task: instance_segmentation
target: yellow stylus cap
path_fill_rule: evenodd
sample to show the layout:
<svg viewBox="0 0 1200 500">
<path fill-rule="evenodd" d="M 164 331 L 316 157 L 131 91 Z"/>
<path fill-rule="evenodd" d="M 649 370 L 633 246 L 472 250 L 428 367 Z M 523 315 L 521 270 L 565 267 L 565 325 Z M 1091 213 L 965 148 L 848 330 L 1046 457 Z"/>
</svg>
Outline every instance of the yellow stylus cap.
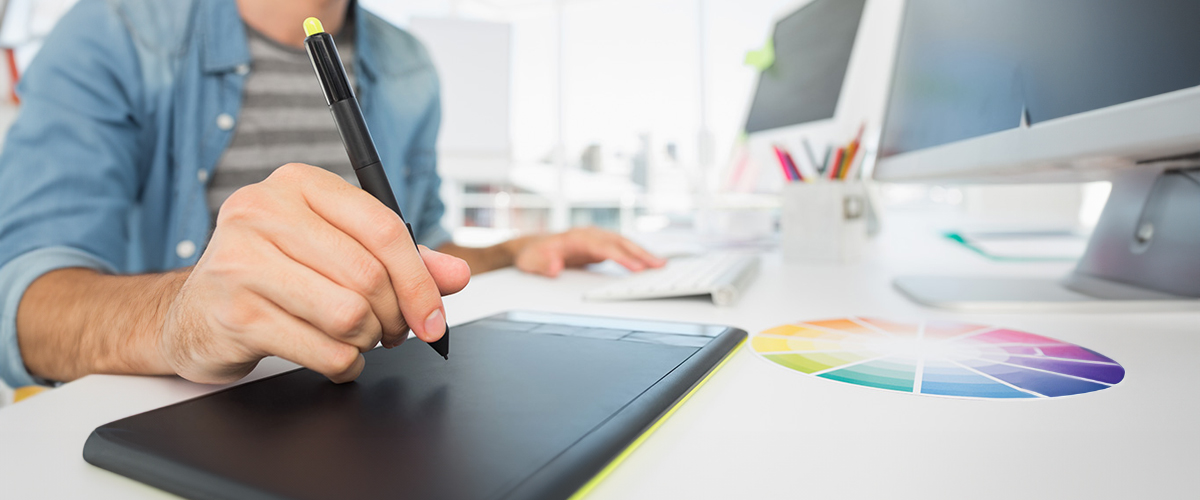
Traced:
<svg viewBox="0 0 1200 500">
<path fill-rule="evenodd" d="M 307 36 L 311 36 L 318 33 L 323 33 L 324 31 L 323 27 L 319 19 L 312 17 L 308 17 L 303 23 L 304 29 Z"/>
</svg>

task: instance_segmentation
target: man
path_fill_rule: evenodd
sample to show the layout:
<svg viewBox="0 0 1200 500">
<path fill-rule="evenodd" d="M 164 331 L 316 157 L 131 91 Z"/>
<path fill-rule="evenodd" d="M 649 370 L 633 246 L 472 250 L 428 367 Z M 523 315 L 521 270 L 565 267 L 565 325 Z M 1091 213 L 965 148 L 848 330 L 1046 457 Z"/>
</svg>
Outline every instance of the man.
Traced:
<svg viewBox="0 0 1200 500">
<path fill-rule="evenodd" d="M 22 108 L 0 155 L 0 374 L 9 385 L 71 380 L 90 373 L 176 374 L 201 383 L 228 383 L 245 376 L 264 356 L 277 355 L 322 373 L 337 383 L 355 379 L 364 367 L 361 354 L 380 343 L 389 348 L 403 343 L 409 329 L 424 342 L 438 339 L 446 329 L 441 296 L 462 290 L 470 274 L 515 264 L 521 270 L 555 276 L 563 267 L 611 259 L 635 271 L 663 263 L 620 236 L 593 229 L 523 238 L 485 249 L 456 247 L 438 223 L 444 209 L 437 193 L 434 146 L 440 116 L 437 78 L 425 50 L 411 36 L 345 0 L 82 0 L 58 25 L 21 81 Z M 316 15 L 339 41 L 387 172 L 421 249 L 419 254 L 399 217 L 356 186 L 332 121 L 303 52 L 302 20 Z"/>
</svg>

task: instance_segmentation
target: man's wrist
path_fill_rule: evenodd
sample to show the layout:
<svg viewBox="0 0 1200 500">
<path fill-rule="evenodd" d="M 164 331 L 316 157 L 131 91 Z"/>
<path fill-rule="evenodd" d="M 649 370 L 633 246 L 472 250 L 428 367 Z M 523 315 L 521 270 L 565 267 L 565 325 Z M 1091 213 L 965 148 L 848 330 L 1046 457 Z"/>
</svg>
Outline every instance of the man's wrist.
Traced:
<svg viewBox="0 0 1200 500">
<path fill-rule="evenodd" d="M 504 259 L 504 263 L 503 268 L 514 264 L 517 256 L 520 252 L 531 240 L 532 236 L 524 236 L 511 239 L 494 246 L 499 254 L 498 257 Z"/>
<path fill-rule="evenodd" d="M 487 247 L 462 247 L 449 242 L 436 250 L 457 257 L 466 261 L 470 267 L 472 274 L 476 274 L 507 267 L 514 265 L 518 254 L 534 237 L 527 236 L 517 238 Z"/>
<path fill-rule="evenodd" d="M 166 358 L 162 350 L 162 338 L 168 314 L 170 310 L 191 272 L 192 268 L 187 268 L 162 274 L 156 302 L 151 309 L 147 310 L 145 327 L 140 329 L 146 337 L 143 341 L 143 349 L 138 349 L 144 357 L 136 361 L 144 364 L 135 368 L 139 373 L 162 374 L 174 374 L 174 370 Z"/>
</svg>

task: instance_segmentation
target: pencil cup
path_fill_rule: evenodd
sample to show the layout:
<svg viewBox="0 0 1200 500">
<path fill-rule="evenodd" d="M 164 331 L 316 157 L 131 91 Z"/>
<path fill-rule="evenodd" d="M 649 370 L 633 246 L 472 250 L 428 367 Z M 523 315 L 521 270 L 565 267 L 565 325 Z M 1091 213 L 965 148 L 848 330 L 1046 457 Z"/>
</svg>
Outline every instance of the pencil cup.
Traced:
<svg viewBox="0 0 1200 500">
<path fill-rule="evenodd" d="M 860 256 L 867 237 L 865 189 L 861 182 L 798 182 L 786 184 L 782 191 L 782 203 L 781 222 L 783 256 L 786 261 L 797 263 L 842 263 L 856 261 Z"/>
</svg>

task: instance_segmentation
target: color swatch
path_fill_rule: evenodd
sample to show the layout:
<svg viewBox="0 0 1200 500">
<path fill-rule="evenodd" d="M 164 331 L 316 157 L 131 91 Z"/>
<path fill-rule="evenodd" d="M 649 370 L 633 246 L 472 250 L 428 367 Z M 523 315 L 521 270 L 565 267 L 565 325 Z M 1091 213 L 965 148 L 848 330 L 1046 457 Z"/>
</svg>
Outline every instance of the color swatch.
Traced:
<svg viewBox="0 0 1200 500">
<path fill-rule="evenodd" d="M 852 317 L 783 325 L 760 332 L 751 338 L 750 348 L 767 360 L 799 372 L 831 380 L 888 390 L 939 396 L 975 398 L 1048 398 L 1098 391 L 1117 384 L 1124 378 L 1125 370 L 1119 363 L 1092 350 L 1055 339 L 1020 331 L 965 323 L 942 321 L 908 323 L 861 317 Z"/>
</svg>

